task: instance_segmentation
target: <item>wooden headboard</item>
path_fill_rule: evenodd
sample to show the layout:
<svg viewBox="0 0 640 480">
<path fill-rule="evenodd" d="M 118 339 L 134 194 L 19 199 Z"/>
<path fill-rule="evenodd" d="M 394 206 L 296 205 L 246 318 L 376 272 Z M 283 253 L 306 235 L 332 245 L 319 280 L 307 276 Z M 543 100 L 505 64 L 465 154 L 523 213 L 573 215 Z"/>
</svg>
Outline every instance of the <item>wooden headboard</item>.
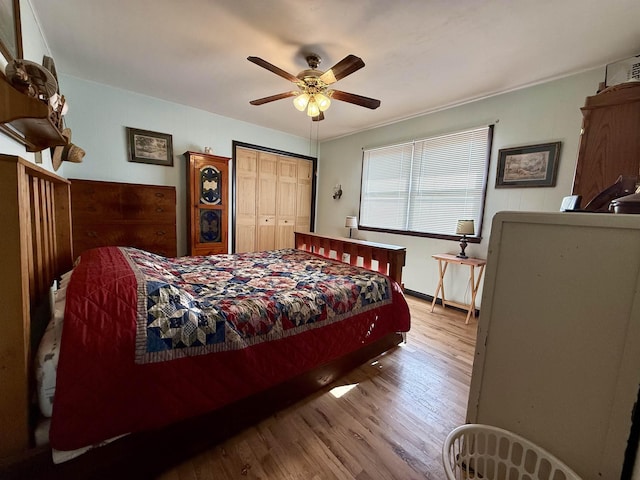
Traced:
<svg viewBox="0 0 640 480">
<path fill-rule="evenodd" d="M 177 253 L 176 212 L 176 188 L 172 186 L 164 186 L 74 179 L 70 179 L 71 189 L 73 240 L 74 256 L 78 256 L 87 249 L 105 246 L 125 246 L 134 247 L 168 257 L 175 257 Z"/>
<path fill-rule="evenodd" d="M 3 273 L 0 277 L 0 304 L 2 309 L 0 343 L 0 383 L 2 390 L 0 397 L 0 458 L 19 454 L 28 449 L 30 440 L 29 415 L 29 403 L 31 378 L 30 351 L 32 318 L 37 308 L 48 304 L 49 288 L 55 278 L 72 267 L 72 244 L 69 182 L 62 178 L 34 164 L 16 156 L 0 155 L 0 224 L 3 230 L 0 236 L 0 249 L 2 253 Z"/>
</svg>

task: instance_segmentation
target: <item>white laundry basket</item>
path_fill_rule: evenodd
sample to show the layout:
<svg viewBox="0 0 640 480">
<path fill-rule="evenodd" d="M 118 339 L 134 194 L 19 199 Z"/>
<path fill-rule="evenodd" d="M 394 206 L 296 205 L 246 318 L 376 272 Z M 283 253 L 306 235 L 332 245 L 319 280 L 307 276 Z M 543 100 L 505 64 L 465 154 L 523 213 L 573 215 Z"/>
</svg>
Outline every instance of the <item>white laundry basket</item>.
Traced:
<svg viewBox="0 0 640 480">
<path fill-rule="evenodd" d="M 582 480 L 569 467 L 547 451 L 528 440 L 516 434 L 494 426 L 475 424 L 467 424 L 456 428 L 447 437 L 443 445 L 442 458 L 444 467 L 448 480 L 470 480 L 474 479 L 495 480 Z"/>
</svg>

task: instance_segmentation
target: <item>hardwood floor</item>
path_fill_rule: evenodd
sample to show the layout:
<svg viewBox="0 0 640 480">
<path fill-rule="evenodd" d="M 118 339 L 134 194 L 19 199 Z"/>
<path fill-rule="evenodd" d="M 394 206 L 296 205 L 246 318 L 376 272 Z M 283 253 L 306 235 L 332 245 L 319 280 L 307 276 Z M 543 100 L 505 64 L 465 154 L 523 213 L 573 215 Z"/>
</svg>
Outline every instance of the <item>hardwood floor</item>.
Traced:
<svg viewBox="0 0 640 480">
<path fill-rule="evenodd" d="M 162 474 L 160 480 L 290 479 L 323 480 L 442 479 L 444 475 L 440 458 L 442 444 L 448 432 L 464 422 L 475 344 L 477 322 L 464 325 L 465 313 L 439 306 L 430 314 L 430 302 L 407 296 L 412 315 L 412 327 L 407 337 L 407 343 L 358 368 L 332 386 L 284 410 L 215 447 Z M 338 387 L 347 391 L 336 399 Z"/>
</svg>

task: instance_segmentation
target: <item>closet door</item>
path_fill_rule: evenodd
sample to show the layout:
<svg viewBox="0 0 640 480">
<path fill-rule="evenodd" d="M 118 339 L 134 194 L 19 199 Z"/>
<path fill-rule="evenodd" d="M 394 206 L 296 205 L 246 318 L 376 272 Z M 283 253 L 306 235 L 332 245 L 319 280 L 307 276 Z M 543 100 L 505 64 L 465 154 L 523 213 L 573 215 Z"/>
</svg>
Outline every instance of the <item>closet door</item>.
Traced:
<svg viewBox="0 0 640 480">
<path fill-rule="evenodd" d="M 249 147 L 235 146 L 235 158 L 234 247 L 235 252 L 261 251 L 294 247 L 295 241 L 294 232 L 297 230 L 307 232 L 311 230 L 313 215 L 314 164 L 313 160 L 280 153 L 253 149 Z"/>
<path fill-rule="evenodd" d="M 295 219 L 295 231 L 304 232 L 310 232 L 311 222 L 312 196 L 312 187 L 313 165 L 311 161 L 299 159 L 297 161 L 297 193 Z"/>
<path fill-rule="evenodd" d="M 294 248 L 294 237 L 296 214 L 297 186 L 297 160 L 289 157 L 278 157 L 277 203 L 277 208 L 276 249 L 289 248 Z"/>
<path fill-rule="evenodd" d="M 227 189 L 229 184 L 228 175 L 228 166 L 229 158 L 210 155 L 193 152 L 187 152 L 183 155 L 187 158 L 188 210 L 188 230 L 189 238 L 188 255 L 204 255 L 228 253 L 228 203 L 229 197 Z"/>
<path fill-rule="evenodd" d="M 236 175 L 236 203 L 235 230 L 236 234 L 235 239 L 235 251 L 239 253 L 256 251 L 257 191 L 257 173 L 258 152 L 250 149 L 237 148 L 235 161 Z"/>
<path fill-rule="evenodd" d="M 257 240 L 256 248 L 258 251 L 275 249 L 277 198 L 278 164 L 278 155 L 263 152 L 258 152 L 258 169 L 257 210 L 258 214 L 257 219 Z"/>
</svg>

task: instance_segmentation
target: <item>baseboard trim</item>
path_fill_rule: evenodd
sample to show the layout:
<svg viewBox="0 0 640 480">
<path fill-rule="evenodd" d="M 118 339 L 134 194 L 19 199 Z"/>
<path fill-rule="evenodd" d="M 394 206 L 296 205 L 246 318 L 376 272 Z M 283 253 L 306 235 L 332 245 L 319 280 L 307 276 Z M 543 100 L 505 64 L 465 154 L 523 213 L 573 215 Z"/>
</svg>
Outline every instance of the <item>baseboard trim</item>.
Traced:
<svg viewBox="0 0 640 480">
<path fill-rule="evenodd" d="M 406 296 L 407 295 L 414 297 L 419 298 L 428 302 L 433 302 L 433 296 L 424 293 L 409 289 L 404 288 L 404 292 Z M 467 310 L 459 307 L 449 305 L 447 308 L 453 309 L 467 314 Z M 436 298 L 436 304 L 442 306 L 442 302 L 441 298 Z M 480 313 L 480 309 L 476 308 L 475 313 L 477 318 Z"/>
</svg>

